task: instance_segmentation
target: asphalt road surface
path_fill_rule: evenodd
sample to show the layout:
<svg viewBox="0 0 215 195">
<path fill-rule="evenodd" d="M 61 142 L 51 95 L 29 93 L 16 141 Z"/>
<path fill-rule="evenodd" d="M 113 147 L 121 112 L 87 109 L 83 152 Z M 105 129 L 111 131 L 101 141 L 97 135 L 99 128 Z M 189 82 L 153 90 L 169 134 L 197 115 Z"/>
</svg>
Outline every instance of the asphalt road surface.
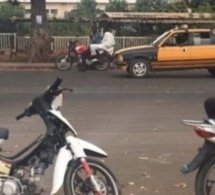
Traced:
<svg viewBox="0 0 215 195">
<path fill-rule="evenodd" d="M 135 79 L 129 78 L 126 74 L 119 71 L 112 70 L 104 72 L 88 71 L 83 73 L 72 70 L 67 72 L 53 71 L 0 71 L 0 126 L 9 128 L 11 132 L 10 138 L 4 146 L 4 150 L 8 155 L 13 154 L 18 151 L 37 137 L 40 133 L 44 132 L 44 126 L 38 117 L 26 118 L 19 122 L 15 121 L 15 116 L 22 112 L 34 96 L 38 94 L 58 76 L 62 77 L 64 80 L 63 86 L 74 88 L 74 94 L 66 93 L 64 97 L 64 105 L 62 109 L 63 114 L 73 125 L 81 138 L 89 141 L 104 149 L 109 154 L 109 158 L 105 160 L 105 164 L 113 171 L 121 184 L 123 195 L 155 195 L 159 194 L 166 195 L 190 195 L 194 194 L 193 187 L 194 183 L 195 173 L 188 175 L 182 175 L 179 171 L 182 165 L 190 161 L 198 149 L 204 141 L 195 135 L 192 129 L 181 124 L 181 119 L 202 119 L 205 115 L 203 105 L 203 101 L 208 97 L 215 95 L 215 91 L 214 78 L 210 77 L 208 73 L 202 70 L 198 71 L 161 72 L 153 75 L 147 79 Z M 45 178 L 45 194 L 49 194 L 52 183 L 52 177 L 53 165 L 47 171 Z M 62 189 L 58 194 L 63 195 Z"/>
</svg>

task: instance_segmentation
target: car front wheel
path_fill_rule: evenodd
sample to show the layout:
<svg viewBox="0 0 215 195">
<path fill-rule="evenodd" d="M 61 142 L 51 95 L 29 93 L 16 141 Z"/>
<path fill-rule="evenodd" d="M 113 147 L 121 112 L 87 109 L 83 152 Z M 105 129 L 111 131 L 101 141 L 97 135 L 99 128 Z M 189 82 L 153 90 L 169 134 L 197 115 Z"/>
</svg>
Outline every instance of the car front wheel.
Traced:
<svg viewBox="0 0 215 195">
<path fill-rule="evenodd" d="M 134 78 L 143 78 L 148 76 L 149 70 L 149 62 L 143 59 L 136 59 L 132 61 L 129 66 L 129 74 Z"/>
</svg>

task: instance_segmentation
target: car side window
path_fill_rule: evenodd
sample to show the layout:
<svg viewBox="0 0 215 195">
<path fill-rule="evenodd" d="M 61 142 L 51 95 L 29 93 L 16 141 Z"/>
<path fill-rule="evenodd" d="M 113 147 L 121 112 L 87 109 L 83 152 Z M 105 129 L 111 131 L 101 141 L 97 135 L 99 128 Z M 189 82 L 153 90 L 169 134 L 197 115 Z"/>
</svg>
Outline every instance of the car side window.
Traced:
<svg viewBox="0 0 215 195">
<path fill-rule="evenodd" d="M 193 45 L 210 45 L 212 44 L 212 40 L 209 32 L 200 32 L 198 33 L 194 33 L 192 34 L 193 38 Z"/>
<path fill-rule="evenodd" d="M 168 38 L 163 44 L 163 46 L 176 46 L 176 43 L 175 34 L 174 34 Z"/>
<path fill-rule="evenodd" d="M 192 37 L 189 36 L 191 35 L 187 32 L 182 32 L 184 33 L 176 33 L 171 36 L 167 39 L 163 45 L 164 46 L 177 46 L 190 45 L 194 44 L 192 42 Z"/>
</svg>

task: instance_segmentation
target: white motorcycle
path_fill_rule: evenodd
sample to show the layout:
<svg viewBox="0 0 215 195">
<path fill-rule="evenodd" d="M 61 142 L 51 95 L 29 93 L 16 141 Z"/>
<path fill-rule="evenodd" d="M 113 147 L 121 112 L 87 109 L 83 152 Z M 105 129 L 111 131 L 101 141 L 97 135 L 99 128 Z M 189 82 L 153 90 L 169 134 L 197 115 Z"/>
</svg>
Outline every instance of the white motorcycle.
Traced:
<svg viewBox="0 0 215 195">
<path fill-rule="evenodd" d="M 189 173 L 193 171 L 198 170 L 195 180 L 195 194 L 198 195 L 214 195 L 215 193 L 215 121 L 211 119 L 207 119 L 205 120 L 200 121 L 188 120 L 183 120 L 182 122 L 187 125 L 195 127 L 194 128 L 194 130 L 197 135 L 205 140 L 203 145 L 199 150 L 197 154 L 192 161 L 188 164 L 183 166 L 181 170 L 183 174 Z"/>
<path fill-rule="evenodd" d="M 59 87 L 62 81 L 63 80 L 58 78 L 45 92 L 33 99 L 28 108 L 21 114 L 15 118 L 18 120 L 26 116 L 39 115 L 45 123 L 47 130 L 45 134 L 40 136 L 31 144 L 14 156 L 8 157 L 0 155 L 0 195 L 32 195 L 41 194 L 43 191 L 42 180 L 42 176 L 49 165 L 53 163 L 55 155 L 57 155 L 53 178 L 53 186 L 50 194 L 52 195 L 57 193 L 63 185 L 64 189 L 65 195 L 121 195 L 121 191 L 118 183 L 112 172 L 101 162 L 95 159 L 89 158 L 90 157 L 99 157 L 103 158 L 107 157 L 107 153 L 98 147 L 77 137 L 76 131 L 66 118 L 64 118 L 59 109 L 62 105 L 62 92 L 67 90 L 72 92 L 72 89 L 64 88 Z M 5 128 L 0 128 L 0 143 L 2 144 L 9 137 L 9 131 Z"/>
</svg>

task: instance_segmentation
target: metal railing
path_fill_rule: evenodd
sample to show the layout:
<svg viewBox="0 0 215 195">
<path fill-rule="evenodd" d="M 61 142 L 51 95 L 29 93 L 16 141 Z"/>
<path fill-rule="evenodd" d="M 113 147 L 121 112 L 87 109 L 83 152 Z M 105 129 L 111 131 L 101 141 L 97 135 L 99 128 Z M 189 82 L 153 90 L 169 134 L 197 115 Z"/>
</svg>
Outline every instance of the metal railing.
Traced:
<svg viewBox="0 0 215 195">
<path fill-rule="evenodd" d="M 9 33 L 0 33 L 0 50 L 11 49 L 18 51 L 27 51 L 30 46 L 30 38 L 27 36 L 17 36 L 14 32 L 13 34 Z M 157 37 L 115 37 L 116 44 L 115 46 L 115 50 L 116 50 L 128 47 L 144 45 L 149 45 Z M 69 37 L 57 36 L 53 36 L 52 50 L 56 53 L 57 53 L 64 48 L 67 48 L 68 41 L 76 39 L 77 37 L 73 36 Z M 78 37 L 79 41 L 82 44 L 87 44 L 87 46 L 90 42 L 89 37 Z"/>
<path fill-rule="evenodd" d="M 116 43 L 115 50 L 121 49 L 123 48 L 137 46 L 144 45 L 148 45 L 152 43 L 155 39 L 157 37 L 116 37 L 115 39 Z"/>
<path fill-rule="evenodd" d="M 0 36 L 0 51 L 3 50 L 14 48 L 18 47 L 16 45 L 16 41 L 17 37 L 16 33 L 1 33 Z"/>
</svg>

